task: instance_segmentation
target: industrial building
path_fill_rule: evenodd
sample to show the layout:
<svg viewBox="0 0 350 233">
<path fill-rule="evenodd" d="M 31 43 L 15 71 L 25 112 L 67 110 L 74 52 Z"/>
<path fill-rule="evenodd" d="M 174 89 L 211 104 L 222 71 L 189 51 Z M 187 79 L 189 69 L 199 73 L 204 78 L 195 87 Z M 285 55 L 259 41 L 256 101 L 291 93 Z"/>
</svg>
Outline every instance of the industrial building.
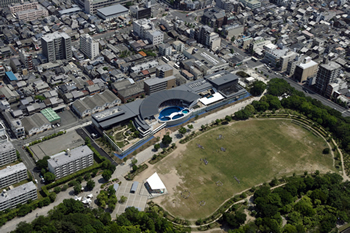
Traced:
<svg viewBox="0 0 350 233">
<path fill-rule="evenodd" d="M 27 179 L 27 169 L 23 162 L 15 165 L 6 167 L 5 169 L 0 170 L 0 188 L 3 188 L 8 186 L 14 184 L 18 183 L 26 179 Z"/>
<path fill-rule="evenodd" d="M 16 207 L 19 204 L 26 204 L 28 200 L 36 200 L 37 198 L 37 190 L 36 186 L 33 182 L 29 182 L 29 183 L 24 184 L 12 189 L 8 190 L 3 190 L 3 191 L 0 195 L 0 211 L 2 211 Z"/>
<path fill-rule="evenodd" d="M 52 124 L 61 123 L 61 119 L 55 111 L 51 108 L 46 108 L 42 110 L 41 111 L 41 112 L 48 121 Z"/>
<path fill-rule="evenodd" d="M 101 8 L 97 10 L 97 15 L 103 19 L 108 21 L 118 17 L 124 17 L 128 15 L 129 14 L 129 10 L 123 6 L 119 4 L 117 4 L 115 5 L 110 6 L 103 8 Z"/>
<path fill-rule="evenodd" d="M 48 165 L 49 171 L 55 175 L 57 179 L 64 177 L 71 174 L 88 167 L 93 165 L 93 153 L 89 147 L 85 145 L 75 148 L 71 150 L 67 148 L 67 152 L 61 152 L 57 154 L 52 156 L 48 161 Z"/>
</svg>

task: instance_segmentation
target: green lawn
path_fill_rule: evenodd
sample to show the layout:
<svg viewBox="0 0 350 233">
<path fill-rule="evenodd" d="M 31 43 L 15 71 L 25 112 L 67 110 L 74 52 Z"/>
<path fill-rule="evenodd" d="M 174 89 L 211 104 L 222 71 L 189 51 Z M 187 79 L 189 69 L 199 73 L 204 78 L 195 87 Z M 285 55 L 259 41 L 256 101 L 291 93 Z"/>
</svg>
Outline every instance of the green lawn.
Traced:
<svg viewBox="0 0 350 233">
<path fill-rule="evenodd" d="M 311 171 L 320 170 L 320 172 L 333 171 L 331 155 L 323 155 L 322 151 L 327 145 L 323 139 L 315 136 L 310 132 L 288 120 L 269 120 L 252 120 L 241 122 L 236 122 L 229 126 L 224 126 L 208 131 L 190 142 L 180 156 L 170 156 L 157 164 L 156 168 L 160 174 L 166 174 L 175 167 L 182 181 L 176 188 L 173 195 L 166 196 L 162 202 L 163 206 L 174 215 L 189 219 L 204 218 L 212 213 L 228 198 L 241 191 L 274 178 L 292 174 L 294 172 L 301 174 L 306 170 Z M 190 197 L 186 199 L 182 198 L 180 193 L 185 190 L 191 191 Z M 223 182 L 223 186 L 216 186 L 217 181 Z M 200 159 L 205 159 L 209 162 L 207 166 Z M 199 205 L 200 200 L 207 203 L 203 206 Z M 226 148 L 226 152 L 221 152 L 220 147 Z M 220 134 L 224 137 L 220 140 L 217 139 Z M 235 180 L 235 176 L 240 180 L 240 184 Z M 198 148 L 199 143 L 204 149 Z M 168 181 L 164 180 L 165 186 Z"/>
</svg>

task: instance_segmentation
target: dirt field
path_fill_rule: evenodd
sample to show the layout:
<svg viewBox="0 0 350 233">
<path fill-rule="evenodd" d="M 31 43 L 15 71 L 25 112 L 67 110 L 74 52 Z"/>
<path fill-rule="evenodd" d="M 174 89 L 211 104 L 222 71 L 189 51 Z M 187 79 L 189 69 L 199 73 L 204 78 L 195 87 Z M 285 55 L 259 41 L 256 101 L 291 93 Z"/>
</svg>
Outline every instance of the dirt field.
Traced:
<svg viewBox="0 0 350 233">
<path fill-rule="evenodd" d="M 327 145 L 323 139 L 315 136 L 310 132 L 294 124 L 290 120 L 252 120 L 241 122 L 236 122 L 228 126 L 224 126 L 208 131 L 185 145 L 179 144 L 177 150 L 161 161 L 148 169 L 134 180 L 143 181 L 157 171 L 167 188 L 169 194 L 153 200 L 160 204 L 173 215 L 189 219 L 204 218 L 212 213 L 227 199 L 241 191 L 256 185 L 284 175 L 289 175 L 294 172 L 301 173 L 305 171 L 313 172 L 317 169 L 321 172 L 334 171 L 332 155 L 323 155 L 322 151 Z"/>
</svg>

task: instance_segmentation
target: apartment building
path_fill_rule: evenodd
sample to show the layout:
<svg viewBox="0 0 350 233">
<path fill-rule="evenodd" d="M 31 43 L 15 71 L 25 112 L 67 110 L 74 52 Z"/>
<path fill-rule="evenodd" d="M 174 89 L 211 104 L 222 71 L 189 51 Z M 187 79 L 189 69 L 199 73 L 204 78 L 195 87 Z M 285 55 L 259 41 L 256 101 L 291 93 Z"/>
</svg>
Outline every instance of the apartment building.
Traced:
<svg viewBox="0 0 350 233">
<path fill-rule="evenodd" d="M 144 88 L 147 94 L 149 95 L 156 92 L 164 90 L 169 89 L 176 87 L 176 77 L 174 76 L 167 76 L 169 77 L 161 78 L 154 78 L 146 79 L 144 82 Z"/>
<path fill-rule="evenodd" d="M 160 78 L 163 78 L 168 77 L 173 75 L 173 69 L 170 65 L 166 64 L 163 64 L 165 65 L 161 65 L 156 68 L 156 76 Z"/>
<path fill-rule="evenodd" d="M 10 9 L 11 13 L 16 15 L 19 20 L 30 21 L 32 21 L 42 17 L 45 17 L 49 15 L 47 9 L 42 6 L 37 2 L 33 1 L 29 2 L 27 2 L 14 4 L 10 6 L 9 7 L 9 11 Z"/>
<path fill-rule="evenodd" d="M 265 58 L 264 56 L 265 61 L 269 63 L 273 66 L 278 68 L 283 72 L 287 70 L 288 66 L 288 62 L 293 61 L 297 55 L 298 54 L 294 52 L 289 50 L 288 48 L 284 48 L 280 49 L 276 48 L 274 49 L 267 49 L 265 52 Z"/>
<path fill-rule="evenodd" d="M 68 175 L 76 172 L 85 168 L 93 165 L 93 153 L 89 147 L 85 145 L 86 146 L 81 146 L 71 150 L 67 148 L 67 152 L 62 152 L 52 156 L 48 161 L 48 165 L 49 171 L 55 175 L 57 180 L 58 179 Z"/>
<path fill-rule="evenodd" d="M 3 191 L 0 195 L 0 211 L 13 208 L 17 206 L 19 204 L 23 204 L 27 203 L 28 200 L 36 200 L 37 198 L 37 190 L 36 185 L 32 182 L 28 182 L 30 183 L 27 183 L 7 191 L 8 190 L 3 190 Z"/>
<path fill-rule="evenodd" d="M 33 70 L 33 68 L 32 55 L 27 53 L 26 52 L 24 49 L 20 49 L 20 59 L 21 61 L 27 69 L 28 70 Z"/>
<path fill-rule="evenodd" d="M 8 186 L 14 184 L 18 183 L 26 179 L 27 179 L 27 169 L 23 162 L 12 166 L 8 166 L 7 168 L 0 170 L 0 188 L 3 188 Z"/>
<path fill-rule="evenodd" d="M 6 111 L 2 113 L 5 119 L 10 127 L 11 131 L 13 132 L 16 137 L 16 138 L 20 138 L 24 136 L 25 136 L 25 130 L 20 119 L 17 119 L 12 116 L 10 112 Z"/>
<path fill-rule="evenodd" d="M 12 4 L 20 3 L 22 1 L 20 0 L 1 0 L 0 3 L 0 7 L 2 8 L 7 7 Z"/>
<path fill-rule="evenodd" d="M 329 83 L 334 83 L 337 78 L 339 77 L 340 73 L 341 66 L 333 61 L 329 61 L 328 58 L 324 58 L 323 62 L 319 67 L 316 78 L 316 82 L 315 86 L 319 93 L 324 94 Z"/>
<path fill-rule="evenodd" d="M 93 60 L 93 59 L 99 55 L 99 42 L 95 41 L 90 35 L 86 34 L 80 37 L 80 50 L 88 57 Z"/>
<path fill-rule="evenodd" d="M 10 141 L 5 141 L 0 144 L 0 166 L 2 166 L 13 162 L 17 160 L 16 151 L 16 150 L 13 145 Z"/>
<path fill-rule="evenodd" d="M 48 62 L 54 62 L 57 60 L 61 60 L 65 59 L 70 60 L 72 59 L 72 51 L 71 38 L 66 33 L 60 32 L 55 32 L 53 33 L 44 35 L 41 39 L 42 45 L 42 52 L 44 56 L 48 59 Z"/>
<path fill-rule="evenodd" d="M 7 141 L 8 139 L 6 134 L 6 130 L 3 124 L 0 122 L 0 144 Z"/>
<path fill-rule="evenodd" d="M 248 7 L 252 10 L 257 9 L 255 8 L 260 8 L 261 6 L 261 2 L 258 0 L 240 0 L 240 2 L 241 2 L 246 6 L 244 7 Z"/>
<path fill-rule="evenodd" d="M 313 77 L 316 76 L 317 71 L 318 67 L 318 63 L 315 62 L 311 60 L 311 57 L 307 57 L 299 64 L 297 64 L 294 73 L 294 78 L 300 82 L 306 82 L 309 77 Z"/>
</svg>

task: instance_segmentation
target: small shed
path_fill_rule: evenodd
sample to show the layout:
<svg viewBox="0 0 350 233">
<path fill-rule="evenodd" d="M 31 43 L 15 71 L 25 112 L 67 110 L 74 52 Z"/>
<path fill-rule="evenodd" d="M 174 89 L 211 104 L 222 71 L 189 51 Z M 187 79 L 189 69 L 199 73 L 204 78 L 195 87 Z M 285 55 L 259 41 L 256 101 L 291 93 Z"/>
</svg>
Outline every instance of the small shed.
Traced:
<svg viewBox="0 0 350 233">
<path fill-rule="evenodd" d="M 135 193 L 137 189 L 139 182 L 135 181 L 136 182 L 133 182 L 130 192 L 133 193 Z"/>
<path fill-rule="evenodd" d="M 113 187 L 117 193 L 118 187 L 119 189 L 119 184 L 114 184 Z"/>
</svg>

